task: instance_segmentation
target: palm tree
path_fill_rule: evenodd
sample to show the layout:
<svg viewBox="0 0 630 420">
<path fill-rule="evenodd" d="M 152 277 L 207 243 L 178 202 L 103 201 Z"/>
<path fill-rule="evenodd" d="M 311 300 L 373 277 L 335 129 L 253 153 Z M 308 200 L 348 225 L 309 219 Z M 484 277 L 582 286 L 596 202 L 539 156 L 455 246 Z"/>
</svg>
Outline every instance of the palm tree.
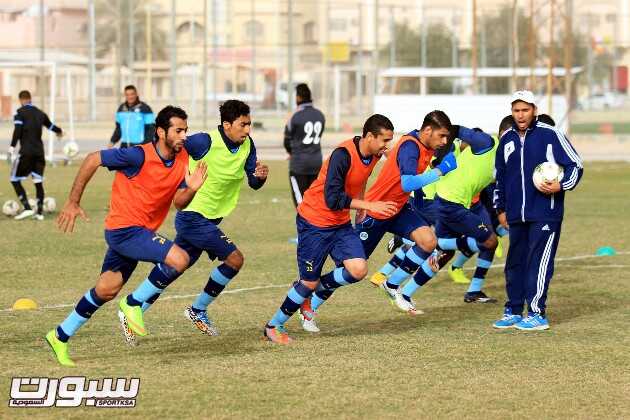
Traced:
<svg viewBox="0 0 630 420">
<path fill-rule="evenodd" d="M 111 53 L 116 53 L 116 45 L 120 44 L 121 60 L 121 65 L 129 66 L 135 61 L 145 59 L 147 54 L 146 37 L 145 31 L 147 22 L 146 15 L 147 7 L 152 7 L 149 0 L 97 0 L 96 5 L 96 55 L 101 58 Z M 165 32 L 157 27 L 155 17 L 155 10 L 153 10 L 152 21 L 150 31 L 152 51 L 152 59 L 157 60 L 165 60 L 167 56 L 167 36 Z M 133 54 L 129 55 L 129 36 L 130 24 L 133 35 Z M 132 10 L 131 16 L 127 11 Z"/>
</svg>

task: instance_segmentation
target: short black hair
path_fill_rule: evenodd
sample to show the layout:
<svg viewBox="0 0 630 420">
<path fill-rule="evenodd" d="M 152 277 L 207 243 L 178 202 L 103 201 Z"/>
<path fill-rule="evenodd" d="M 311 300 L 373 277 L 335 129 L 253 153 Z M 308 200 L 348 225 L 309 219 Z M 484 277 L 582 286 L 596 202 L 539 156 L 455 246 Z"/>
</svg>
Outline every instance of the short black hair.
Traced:
<svg viewBox="0 0 630 420">
<path fill-rule="evenodd" d="M 250 107 L 245 103 L 239 100 L 232 99 L 225 102 L 219 107 L 221 123 L 225 122 L 232 123 L 236 120 L 241 116 L 250 116 Z"/>
<path fill-rule="evenodd" d="M 29 91 L 27 90 L 23 90 L 19 92 L 18 97 L 21 100 L 29 100 L 31 99 L 31 95 Z"/>
<path fill-rule="evenodd" d="M 311 102 L 312 100 L 311 91 L 307 84 L 303 83 L 301 83 L 296 86 L 296 95 L 300 97 L 303 103 L 304 102 Z"/>
<path fill-rule="evenodd" d="M 187 115 L 185 111 L 181 108 L 169 105 L 160 110 L 156 117 L 155 121 L 156 129 L 155 135 L 155 139 L 158 141 L 157 128 L 163 128 L 166 133 L 171 125 L 171 118 L 176 117 L 187 121 Z"/>
<path fill-rule="evenodd" d="M 421 130 L 429 126 L 434 129 L 444 128 L 450 130 L 452 124 L 448 116 L 442 111 L 438 110 L 434 110 L 425 116 L 421 128 Z"/>
<path fill-rule="evenodd" d="M 127 85 L 126 87 L 125 85 L 124 91 L 131 90 L 135 91 L 136 93 L 137 91 L 137 90 L 135 86 L 133 85 Z"/>
<path fill-rule="evenodd" d="M 394 130 L 394 127 L 391 121 L 386 116 L 379 114 L 374 114 L 367 119 L 364 124 L 362 133 L 363 137 L 366 137 L 368 133 L 372 133 L 374 136 L 378 136 L 381 132 L 381 130 Z"/>
<path fill-rule="evenodd" d="M 500 123 L 499 128 L 498 134 L 500 134 L 505 131 L 509 129 L 513 126 L 515 122 L 513 117 L 510 113 L 510 115 L 505 116 Z"/>
<path fill-rule="evenodd" d="M 552 117 L 547 114 L 541 114 L 539 115 L 538 116 L 538 121 L 553 126 L 557 125 L 555 123 L 555 122 Z"/>
</svg>

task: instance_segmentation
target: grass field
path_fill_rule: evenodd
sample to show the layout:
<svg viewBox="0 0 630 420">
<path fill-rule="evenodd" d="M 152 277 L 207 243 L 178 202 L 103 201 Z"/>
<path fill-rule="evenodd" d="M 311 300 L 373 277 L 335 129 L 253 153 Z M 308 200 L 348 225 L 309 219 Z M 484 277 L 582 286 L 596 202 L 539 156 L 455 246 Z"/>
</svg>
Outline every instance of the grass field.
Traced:
<svg viewBox="0 0 630 420">
<path fill-rule="evenodd" d="M 292 346 L 277 347 L 261 340 L 262 327 L 281 303 L 288 285 L 295 276 L 295 247 L 286 240 L 294 235 L 294 214 L 287 187 L 286 162 L 272 162 L 269 183 L 257 193 L 244 187 L 239 207 L 221 226 L 246 254 L 245 268 L 227 289 L 231 290 L 209 308 L 223 335 L 211 338 L 198 333 L 183 316 L 183 310 L 204 285 L 211 266 L 204 258 L 168 289 L 165 295 L 145 316 L 150 333 L 135 349 L 124 345 L 119 329 L 114 304 L 101 308 L 71 342 L 71 354 L 79 366 L 71 370 L 56 365 L 42 337 L 68 314 L 70 307 L 13 312 L 8 309 L 18 297 L 31 297 L 43 307 L 74 303 L 96 281 L 106 246 L 101 232 L 112 178 L 105 170 L 98 173 L 84 195 L 83 204 L 92 222 L 81 222 L 72 237 L 56 232 L 52 217 L 43 222 L 0 219 L 0 230 L 4 239 L 0 244 L 0 389 L 5 401 L 0 403 L 0 418 L 106 418 L 110 417 L 161 418 L 511 418 L 630 418 L 630 270 L 630 165 L 619 163 L 589 164 L 578 190 L 569 194 L 555 276 L 551 285 L 548 313 L 552 329 L 542 333 L 498 332 L 490 324 L 502 311 L 501 305 L 464 304 L 464 289 L 441 274 L 416 295 L 416 302 L 426 315 L 413 318 L 397 312 L 367 283 L 341 289 L 319 312 L 320 335 L 304 333 L 295 318 L 287 325 L 296 340 Z M 93 379 L 107 377 L 141 377 L 137 406 L 132 409 L 10 409 L 8 403 L 11 377 L 41 376 L 58 378 L 79 375 Z M 62 205 L 77 167 L 47 168 L 47 191 Z M 494 268 L 489 272 L 486 293 L 504 300 L 503 270 Z M 147 275 L 150 265 L 141 264 L 123 292 L 129 292 Z M 609 245 L 621 252 L 615 257 L 590 258 L 598 247 Z M 381 246 L 370 262 L 371 273 L 386 259 Z M 9 182 L 0 183 L 0 200 L 14 198 Z M 172 214 L 160 232 L 174 237 Z"/>
</svg>

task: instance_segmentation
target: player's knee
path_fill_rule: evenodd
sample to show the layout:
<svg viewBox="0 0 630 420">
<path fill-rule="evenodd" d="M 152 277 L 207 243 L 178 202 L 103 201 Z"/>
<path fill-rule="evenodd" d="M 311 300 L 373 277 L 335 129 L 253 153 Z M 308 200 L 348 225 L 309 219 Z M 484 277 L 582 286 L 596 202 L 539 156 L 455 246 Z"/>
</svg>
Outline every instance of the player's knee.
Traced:
<svg viewBox="0 0 630 420">
<path fill-rule="evenodd" d="M 360 280 L 367 276 L 368 272 L 368 267 L 366 261 L 362 261 L 360 262 L 356 262 L 350 265 L 346 268 L 352 277 L 357 280 Z"/>
<path fill-rule="evenodd" d="M 493 250 L 497 248 L 498 244 L 498 240 L 496 235 L 494 234 L 492 234 L 483 244 L 483 245 L 485 248 Z"/>
<path fill-rule="evenodd" d="M 106 302 L 110 301 L 115 298 L 118 294 L 122 287 L 122 284 L 118 285 L 112 284 L 107 284 L 103 282 L 98 282 L 95 288 L 96 295 L 101 299 Z"/>
<path fill-rule="evenodd" d="M 178 246 L 174 245 L 169 252 L 166 259 L 165 263 L 176 270 L 181 273 L 185 271 L 189 264 L 190 259 L 188 254 L 182 249 Z"/>
<path fill-rule="evenodd" d="M 417 244 L 420 248 L 426 252 L 433 252 L 433 251 L 437 246 L 437 240 L 436 236 L 432 233 L 430 234 L 423 235 L 420 239 Z"/>
<path fill-rule="evenodd" d="M 241 250 L 236 249 L 226 258 L 225 263 L 226 264 L 233 269 L 238 271 L 239 270 L 243 267 L 244 263 L 244 255 L 239 251 Z"/>
<path fill-rule="evenodd" d="M 301 279 L 300 282 L 301 284 L 305 286 L 311 290 L 315 290 L 317 287 L 319 283 L 319 279 L 314 281 Z"/>
</svg>

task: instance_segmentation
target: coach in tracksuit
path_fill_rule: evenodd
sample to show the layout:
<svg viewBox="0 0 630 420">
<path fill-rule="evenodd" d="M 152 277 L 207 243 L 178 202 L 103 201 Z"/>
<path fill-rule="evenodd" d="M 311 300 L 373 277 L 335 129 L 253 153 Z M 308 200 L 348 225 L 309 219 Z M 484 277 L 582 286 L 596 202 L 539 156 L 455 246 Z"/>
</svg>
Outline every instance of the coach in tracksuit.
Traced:
<svg viewBox="0 0 630 420">
<path fill-rule="evenodd" d="M 503 317 L 494 323 L 495 328 L 516 328 L 520 330 L 544 330 L 550 328 L 545 313 L 547 293 L 554 268 L 554 260 L 559 241 L 564 210 L 564 192 L 575 188 L 583 173 L 582 161 L 564 134 L 553 127 L 538 120 L 534 94 L 529 91 L 518 91 L 513 94 L 511 104 L 515 125 L 501 136 L 495 160 L 496 178 L 496 188 L 494 194 L 494 204 L 500 222 L 505 228 L 509 227 L 510 243 L 505 267 L 507 298 Z M 564 178 L 559 182 L 549 182 L 536 189 L 532 179 L 535 166 L 547 161 L 554 162 L 564 168 Z M 523 319 L 522 314 L 526 302 L 528 315 Z"/>
<path fill-rule="evenodd" d="M 285 127 L 284 136 L 284 147 L 290 157 L 289 168 L 289 177 L 293 200 L 296 207 L 302 202 L 303 194 L 317 177 L 322 165 L 322 154 L 320 141 L 325 127 L 325 118 L 322 112 L 313 106 L 310 89 L 305 83 L 296 85 L 296 102 L 298 106 Z"/>
<path fill-rule="evenodd" d="M 154 140 L 155 128 L 155 118 L 151 108 L 145 103 L 140 100 L 136 89 L 134 85 L 129 85 L 124 88 L 125 102 L 120 105 L 116 113 L 116 126 L 111 138 L 109 146 L 111 149 L 118 141 L 122 142 L 120 147 L 129 147 L 152 142 Z"/>
</svg>

